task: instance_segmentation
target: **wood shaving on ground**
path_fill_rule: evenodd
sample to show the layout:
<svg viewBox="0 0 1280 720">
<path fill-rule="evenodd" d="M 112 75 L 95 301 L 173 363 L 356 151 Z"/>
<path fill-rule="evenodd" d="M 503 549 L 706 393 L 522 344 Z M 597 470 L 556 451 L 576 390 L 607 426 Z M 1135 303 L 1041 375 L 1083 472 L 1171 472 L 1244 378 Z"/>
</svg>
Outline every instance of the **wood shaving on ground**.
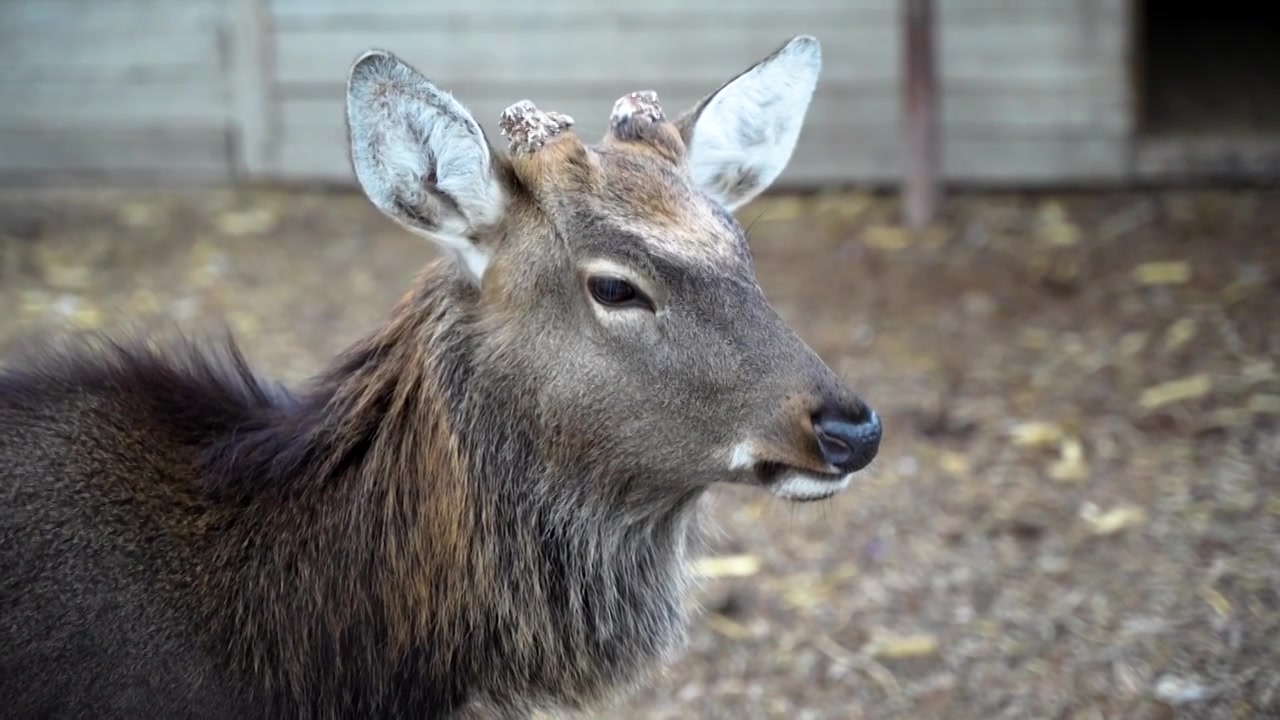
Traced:
<svg viewBox="0 0 1280 720">
<path fill-rule="evenodd" d="M 1184 261 L 1167 261 L 1161 262 L 1144 263 L 1136 267 L 1133 272 L 1133 277 L 1140 285 L 1149 286 L 1184 284 L 1190 280 L 1192 272 L 1190 264 Z"/>
<path fill-rule="evenodd" d="M 1172 404 L 1202 398 L 1209 394 L 1213 388 L 1212 379 L 1206 374 L 1203 373 L 1155 385 L 1145 389 L 1139 399 L 1139 407 L 1148 411 Z"/>
<path fill-rule="evenodd" d="M 759 558 L 749 555 L 735 555 L 729 556 L 699 558 L 692 563 L 692 568 L 695 575 L 705 578 L 748 577 L 757 574 L 762 567 Z"/>
<path fill-rule="evenodd" d="M 1115 534 L 1132 527 L 1138 526 L 1146 522 L 1146 513 L 1142 508 L 1132 505 L 1122 505 L 1105 511 L 1092 502 L 1086 502 L 1081 508 L 1080 517 L 1087 525 L 1091 533 L 1098 536 L 1107 536 Z"/>
</svg>

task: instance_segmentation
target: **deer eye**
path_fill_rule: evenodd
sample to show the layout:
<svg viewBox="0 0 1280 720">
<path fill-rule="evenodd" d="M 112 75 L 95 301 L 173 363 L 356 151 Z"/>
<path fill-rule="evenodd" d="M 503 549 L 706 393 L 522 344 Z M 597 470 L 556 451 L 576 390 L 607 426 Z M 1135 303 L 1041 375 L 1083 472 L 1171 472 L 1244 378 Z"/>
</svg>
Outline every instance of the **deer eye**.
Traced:
<svg viewBox="0 0 1280 720">
<path fill-rule="evenodd" d="M 654 307 L 650 299 L 629 282 L 620 278 L 611 276 L 594 276 L 587 280 L 588 289 L 594 300 L 603 306 L 617 308 L 636 307 L 653 311 Z"/>
</svg>

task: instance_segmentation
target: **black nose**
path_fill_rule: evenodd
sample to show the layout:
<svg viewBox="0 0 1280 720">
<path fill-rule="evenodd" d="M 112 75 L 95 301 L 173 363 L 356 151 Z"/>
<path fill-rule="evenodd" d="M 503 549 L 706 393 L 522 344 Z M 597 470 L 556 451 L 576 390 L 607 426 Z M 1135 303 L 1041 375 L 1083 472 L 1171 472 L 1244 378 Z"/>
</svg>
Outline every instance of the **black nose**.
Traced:
<svg viewBox="0 0 1280 720">
<path fill-rule="evenodd" d="M 881 423 L 877 414 L 868 408 L 864 408 L 853 418 L 845 411 L 825 410 L 814 417 L 814 430 L 824 461 L 846 473 L 858 471 L 870 464 L 877 454 L 882 434 Z"/>
</svg>

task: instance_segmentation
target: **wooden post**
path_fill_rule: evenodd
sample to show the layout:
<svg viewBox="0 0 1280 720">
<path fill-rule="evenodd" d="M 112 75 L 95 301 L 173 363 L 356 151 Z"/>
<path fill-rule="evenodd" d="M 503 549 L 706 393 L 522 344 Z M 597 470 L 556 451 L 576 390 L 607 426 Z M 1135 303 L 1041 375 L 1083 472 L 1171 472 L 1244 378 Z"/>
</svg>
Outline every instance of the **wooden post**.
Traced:
<svg viewBox="0 0 1280 720">
<path fill-rule="evenodd" d="M 266 172 L 272 170 L 278 141 L 276 107 L 272 97 L 274 86 L 274 37 L 267 0 L 231 0 L 225 4 L 228 15 L 228 28 L 231 50 L 228 54 L 227 82 L 232 92 L 231 123 L 235 140 L 231 147 L 233 176 L 238 181 L 259 179 Z"/>
<path fill-rule="evenodd" d="M 938 101 L 935 45 L 934 0 L 902 0 L 903 19 L 902 69 L 904 136 L 904 202 L 907 224 L 913 229 L 919 229 L 931 223 L 937 210 L 940 145 L 938 126 Z"/>
</svg>

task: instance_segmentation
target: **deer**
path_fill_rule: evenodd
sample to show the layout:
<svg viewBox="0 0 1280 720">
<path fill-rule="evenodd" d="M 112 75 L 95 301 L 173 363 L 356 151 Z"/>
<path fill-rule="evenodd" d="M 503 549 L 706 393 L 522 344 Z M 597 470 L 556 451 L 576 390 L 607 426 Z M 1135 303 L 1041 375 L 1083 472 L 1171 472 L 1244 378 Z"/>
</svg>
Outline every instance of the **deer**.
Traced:
<svg viewBox="0 0 1280 720">
<path fill-rule="evenodd" d="M 614 104 L 603 139 L 584 141 L 568 116 L 519 101 L 499 117 L 505 152 L 458 101 L 397 55 L 375 48 L 355 58 L 346 81 L 346 133 L 354 179 L 377 211 L 439 250 L 381 323 L 294 388 L 264 380 L 235 343 L 182 339 L 162 344 L 112 334 L 35 345 L 7 358 L 0 378 L 0 715 L 8 718 L 527 718 L 538 712 L 583 711 L 614 704 L 680 657 L 688 638 L 691 572 L 710 487 L 748 485 L 786 501 L 817 502 L 839 495 L 878 455 L 881 418 L 780 318 L 755 277 L 753 254 L 733 212 L 772 185 L 792 156 L 822 67 L 819 41 L 805 34 L 792 39 L 679 114 L 668 119 L 654 91 L 629 92 Z"/>
</svg>

